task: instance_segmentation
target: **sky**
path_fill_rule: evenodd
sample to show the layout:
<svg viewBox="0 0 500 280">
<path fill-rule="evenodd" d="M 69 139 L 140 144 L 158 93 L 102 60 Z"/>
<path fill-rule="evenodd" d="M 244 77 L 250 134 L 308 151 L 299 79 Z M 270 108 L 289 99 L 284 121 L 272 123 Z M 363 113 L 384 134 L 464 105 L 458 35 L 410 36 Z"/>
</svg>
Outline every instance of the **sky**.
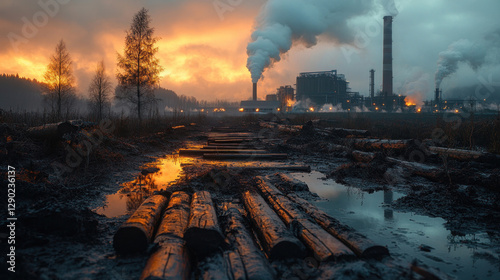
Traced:
<svg viewBox="0 0 500 280">
<path fill-rule="evenodd" d="M 115 84 L 116 62 L 117 53 L 122 53 L 126 31 L 130 26 L 134 15 L 143 7 L 149 10 L 156 36 L 160 37 L 158 57 L 164 70 L 161 74 L 161 86 L 180 94 L 210 101 L 220 99 L 235 101 L 251 98 L 252 80 L 247 65 L 247 45 L 252 42 L 252 33 L 261 26 L 267 0 L 16 0 L 0 0 L 0 72 L 42 80 L 46 67 L 58 41 L 63 38 L 72 57 L 78 95 L 87 96 L 89 83 L 98 62 L 103 59 L 109 75 Z M 447 50 L 452 43 L 463 39 L 480 43 L 487 36 L 499 30 L 500 1 L 496 0 L 394 0 L 398 12 L 394 19 L 393 33 L 394 47 L 394 90 L 400 94 L 417 94 L 424 98 L 432 98 L 434 89 L 434 77 L 440 52 Z M 259 82 L 259 99 L 273 93 L 280 85 L 294 85 L 299 72 L 335 70 L 345 75 L 353 90 L 367 96 L 369 88 L 369 69 L 375 69 L 375 87 L 380 90 L 382 78 L 382 17 L 388 13 L 383 4 L 384 0 L 357 0 L 368 8 L 355 16 L 346 18 L 342 15 L 349 12 L 342 4 L 343 0 L 338 0 L 338 9 L 331 14 L 337 19 L 334 24 L 342 27 L 349 40 L 340 38 L 338 34 L 318 34 L 316 44 L 310 44 L 301 39 L 294 40 L 289 51 L 281 55 L 281 60 L 265 70 Z M 465 63 L 460 63 L 457 72 L 444 79 L 441 85 L 444 93 L 452 88 L 470 86 L 486 81 L 500 81 L 500 67 L 493 64 L 474 70 Z M 309 19 L 292 18 L 292 22 L 307 23 Z M 290 3 L 323 1 L 288 0 Z M 283 13 L 292 9 L 283 9 Z"/>
</svg>

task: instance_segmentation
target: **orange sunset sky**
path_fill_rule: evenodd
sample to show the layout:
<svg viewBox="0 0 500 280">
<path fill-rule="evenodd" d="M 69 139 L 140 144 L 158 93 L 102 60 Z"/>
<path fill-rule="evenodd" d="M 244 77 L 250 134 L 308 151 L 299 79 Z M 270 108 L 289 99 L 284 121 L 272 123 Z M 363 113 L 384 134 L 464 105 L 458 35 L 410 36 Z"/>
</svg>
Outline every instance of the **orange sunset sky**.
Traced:
<svg viewBox="0 0 500 280">
<path fill-rule="evenodd" d="M 161 86 L 187 96 L 193 96 L 200 100 L 224 99 L 234 101 L 250 98 L 252 85 L 249 72 L 246 67 L 246 48 L 255 25 L 256 19 L 265 0 L 151 0 L 147 1 L 125 0 L 32 0 L 0 0 L 0 73 L 15 74 L 26 77 L 42 80 L 44 72 L 57 43 L 61 38 L 65 41 L 74 63 L 74 72 L 77 82 L 77 95 L 86 96 L 88 85 L 98 61 L 104 59 L 108 74 L 115 85 L 116 54 L 123 51 L 125 32 L 130 26 L 133 16 L 143 7 L 149 10 L 156 35 L 160 37 L 158 57 L 164 70 L 161 74 Z M 467 35 L 473 39 L 481 35 L 467 31 L 476 28 L 465 23 L 457 16 L 471 8 L 465 4 L 461 5 L 462 12 L 454 9 L 441 10 L 439 18 L 436 11 L 444 4 L 431 1 L 395 0 L 400 13 L 395 19 L 394 38 L 395 90 L 415 80 L 422 80 L 425 85 L 424 95 L 431 96 L 433 89 L 433 77 L 439 52 L 446 49 L 450 43 Z M 318 45 L 308 48 L 297 42 L 282 60 L 264 72 L 264 77 L 259 83 L 259 98 L 272 93 L 281 85 L 293 85 L 299 72 L 337 69 L 350 81 L 352 89 L 366 95 L 368 91 L 368 71 L 372 68 L 376 70 L 376 87 L 380 88 L 382 68 L 382 33 L 372 35 L 362 48 L 350 45 L 337 45 L 330 39 L 320 37 Z M 364 16 L 349 23 L 353 30 L 364 30 L 369 22 L 382 23 L 383 10 L 375 9 Z M 50 7 L 54 13 L 45 18 L 41 15 L 45 11 L 39 3 L 58 3 L 57 7 Z M 470 17 L 461 18 L 476 24 L 486 23 L 472 12 Z M 217 3 L 223 3 L 227 10 L 216 10 Z M 33 29 L 28 27 L 37 20 L 40 26 Z M 426 32 L 433 32 L 428 36 L 421 36 Z M 420 53 L 408 57 L 407 53 Z M 346 56 L 346 49 L 352 55 Z"/>
</svg>

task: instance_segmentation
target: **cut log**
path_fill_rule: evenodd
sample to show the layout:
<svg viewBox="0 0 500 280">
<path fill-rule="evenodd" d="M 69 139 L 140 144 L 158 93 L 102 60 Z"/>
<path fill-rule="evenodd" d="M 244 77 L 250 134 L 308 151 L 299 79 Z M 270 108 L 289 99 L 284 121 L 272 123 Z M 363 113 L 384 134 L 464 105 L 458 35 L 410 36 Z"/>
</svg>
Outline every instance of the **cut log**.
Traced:
<svg viewBox="0 0 500 280">
<path fill-rule="evenodd" d="M 386 161 L 396 164 L 405 168 L 409 170 L 413 174 L 426 178 L 430 180 L 440 182 L 445 176 L 445 172 L 443 169 L 419 163 L 405 161 L 389 157 L 386 157 Z"/>
<path fill-rule="evenodd" d="M 178 238 L 172 237 L 163 240 L 157 250 L 150 256 L 141 276 L 140 280 L 162 280 L 166 279 L 183 280 L 191 279 L 190 274 L 190 262 L 187 249 L 184 240 Z"/>
<path fill-rule="evenodd" d="M 172 237 L 174 237 L 182 239 L 187 226 L 189 220 L 190 204 L 190 198 L 188 194 L 184 192 L 174 192 L 171 196 L 169 202 L 157 231 L 154 242 L 159 243 L 163 240 Z"/>
<path fill-rule="evenodd" d="M 341 138 L 345 138 L 349 136 L 363 137 L 367 137 L 371 135 L 370 134 L 369 131 L 365 130 L 348 129 L 342 128 L 335 128 L 331 129 L 327 129 L 329 130 L 331 135 L 337 137 Z"/>
<path fill-rule="evenodd" d="M 28 136 L 33 138 L 40 139 L 57 139 L 61 138 L 65 134 L 70 134 L 78 131 L 78 126 L 73 125 L 69 122 L 61 122 L 59 123 L 45 124 L 45 125 L 34 127 L 29 128 L 27 131 Z"/>
<path fill-rule="evenodd" d="M 253 170 L 260 171 L 258 170 L 271 171 L 286 171 L 303 172 L 307 172 L 307 173 L 311 172 L 311 167 L 306 165 L 281 165 L 261 166 L 256 166 L 248 165 L 250 166 L 240 167 L 230 167 L 230 169 L 235 170 Z"/>
<path fill-rule="evenodd" d="M 253 240 L 252 235 L 247 229 L 244 224 L 244 221 L 239 208 L 233 204 L 226 204 L 224 208 L 224 217 L 226 220 L 226 233 L 228 241 L 233 244 L 240 257 L 243 264 L 247 280 L 271 280 L 275 278 L 275 274 L 268 261 L 259 249 Z"/>
<path fill-rule="evenodd" d="M 354 253 L 341 242 L 318 225 L 310 221 L 306 215 L 296 207 L 297 206 L 272 185 L 261 177 L 257 177 L 257 185 L 263 196 L 275 210 L 281 218 L 295 233 L 313 253 L 315 258 L 320 262 L 334 260 L 341 258 L 349 258 L 354 256 Z"/>
<path fill-rule="evenodd" d="M 378 139 L 354 139 L 353 144 L 354 148 L 366 151 L 389 150 L 403 150 L 407 148 L 409 141 L 405 140 L 398 140 Z"/>
<path fill-rule="evenodd" d="M 145 251 L 152 240 L 155 229 L 159 222 L 163 210 L 167 204 L 167 198 L 161 195 L 154 195 L 144 201 L 131 217 L 119 228 L 113 239 L 113 244 L 114 248 L 118 254 L 125 254 Z"/>
<path fill-rule="evenodd" d="M 218 146 L 214 145 L 216 146 L 203 146 L 202 149 L 215 150 L 232 150 L 236 149 L 238 150 L 242 150 L 246 149 L 247 150 L 255 149 L 257 148 L 253 146 L 243 145 L 225 146 Z"/>
<path fill-rule="evenodd" d="M 375 153 L 369 152 L 365 152 L 354 150 L 351 154 L 356 162 L 369 163 L 375 159 Z"/>
<path fill-rule="evenodd" d="M 376 244 L 363 235 L 358 233 L 352 228 L 339 222 L 338 220 L 325 213 L 309 202 L 292 193 L 288 194 L 288 196 L 291 200 L 298 204 L 302 210 L 311 216 L 321 227 L 341 241 L 357 255 L 361 257 L 370 258 L 381 258 L 390 254 L 386 247 Z"/>
<path fill-rule="evenodd" d="M 454 159 L 462 161 L 475 161 L 484 163 L 488 163 L 497 165 L 500 164 L 500 156 L 494 154 L 476 151 L 457 149 L 453 149 L 431 146 L 428 149 L 432 152 L 437 153 L 441 155 L 447 156 Z"/>
<path fill-rule="evenodd" d="M 185 232 L 184 237 L 190 250 L 195 253 L 198 257 L 202 258 L 215 252 L 224 242 L 224 238 L 221 232 L 214 207 L 212 201 L 210 193 L 206 191 L 200 191 L 193 194 L 191 205 L 191 209 L 188 226 Z"/>
<path fill-rule="evenodd" d="M 291 191 L 309 191 L 308 185 L 307 184 L 296 179 L 287 174 L 281 173 L 277 173 L 275 174 L 281 181 L 280 186 L 281 186 L 285 189 Z"/>
<path fill-rule="evenodd" d="M 256 160 L 280 160 L 287 159 L 287 154 L 281 153 L 256 154 L 242 153 L 238 154 L 224 153 L 221 153 L 217 154 L 204 154 L 203 157 L 204 159 L 221 160 L 249 160 L 247 161 Z"/>
<path fill-rule="evenodd" d="M 243 262 L 241 257 L 239 253 L 235 251 L 225 251 L 224 253 L 224 257 L 226 264 L 227 269 L 227 273 L 232 280 L 245 280 L 247 279 Z"/>
<path fill-rule="evenodd" d="M 254 192 L 246 191 L 248 192 L 243 193 L 243 201 L 252 222 L 267 255 L 271 259 L 302 258 L 305 252 L 303 244 L 291 233 L 273 210 L 269 207 L 261 196 Z"/>
<path fill-rule="evenodd" d="M 236 149 L 180 149 L 179 151 L 179 155 L 184 156 L 188 155 L 193 156 L 200 156 L 204 154 L 215 154 L 219 153 L 232 154 L 262 154 L 266 153 L 266 150 L 250 150 L 246 149 L 242 150 Z"/>
<path fill-rule="evenodd" d="M 246 143 L 255 141 L 252 139 L 221 139 L 219 140 L 208 141 L 207 140 L 208 144 L 215 143 L 219 144 L 240 143 Z"/>
</svg>

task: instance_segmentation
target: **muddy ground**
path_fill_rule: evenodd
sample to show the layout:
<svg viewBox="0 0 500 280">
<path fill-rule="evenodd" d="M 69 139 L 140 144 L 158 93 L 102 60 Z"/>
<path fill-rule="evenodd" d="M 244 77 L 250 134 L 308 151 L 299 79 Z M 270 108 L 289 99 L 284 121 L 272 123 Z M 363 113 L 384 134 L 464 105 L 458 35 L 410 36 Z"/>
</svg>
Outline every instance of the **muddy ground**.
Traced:
<svg viewBox="0 0 500 280">
<path fill-rule="evenodd" d="M 140 137 L 122 138 L 109 135 L 72 171 L 60 176 L 54 175 L 53 162 L 64 162 L 68 153 L 64 140 L 58 140 L 54 143 L 30 139 L 25 133 L 24 127 L 2 125 L 1 160 L 16 168 L 16 274 L 7 273 L 5 256 L 9 252 L 2 252 L 0 279 L 138 279 L 147 260 L 148 253 L 131 256 L 116 256 L 112 246 L 112 239 L 115 232 L 128 216 L 110 218 L 98 214 L 93 210 L 103 206 L 105 196 L 117 192 L 126 183 L 156 171 L 149 164 L 188 145 L 203 143 L 210 128 L 223 125 L 215 121 L 207 124 L 190 125 Z M 500 195 L 494 184 L 482 182 L 498 182 L 499 167 L 491 164 L 447 162 L 448 176 L 440 181 L 433 181 L 413 175 L 401 167 L 376 160 L 370 163 L 359 163 L 354 161 L 347 152 L 326 152 L 326 148 L 334 139 L 330 136 L 320 135 L 311 130 L 304 129 L 297 133 L 293 133 L 262 129 L 255 120 L 237 126 L 276 140 L 263 143 L 271 152 L 285 152 L 289 154 L 288 163 L 304 163 L 341 183 L 370 192 L 389 187 L 408 195 L 393 202 L 392 208 L 443 218 L 447 221 L 446 227 L 459 236 L 480 230 L 487 231 L 492 240 L 499 240 Z M 364 261 L 317 264 L 309 259 L 272 263 L 280 279 L 422 279 L 422 275 L 417 274 L 410 269 L 411 265 L 394 258 L 388 257 L 382 261 Z M 251 171 L 236 172 L 225 169 L 223 165 L 214 165 L 191 164 L 184 167 L 183 174 L 173 186 L 165 190 L 156 190 L 161 193 L 169 193 L 178 189 L 188 190 L 207 189 L 212 192 L 216 204 L 227 201 L 238 201 L 238 182 L 267 173 Z M 201 277 L 203 271 L 217 265 L 221 260 L 215 257 L 201 261 L 192 277 Z M 1 245 L 7 243 L 9 233 L 6 226 L 6 211 L 2 211 L 0 230 Z M 455 278 L 440 272 L 434 268 L 419 265 L 441 279 Z M 302 196 L 310 200 L 318 199 L 312 194 L 303 192 Z M 2 209 L 7 209 L 5 196 L 2 192 Z M 7 176 L 2 176 L 1 181 L 2 186 L 8 185 Z"/>
</svg>

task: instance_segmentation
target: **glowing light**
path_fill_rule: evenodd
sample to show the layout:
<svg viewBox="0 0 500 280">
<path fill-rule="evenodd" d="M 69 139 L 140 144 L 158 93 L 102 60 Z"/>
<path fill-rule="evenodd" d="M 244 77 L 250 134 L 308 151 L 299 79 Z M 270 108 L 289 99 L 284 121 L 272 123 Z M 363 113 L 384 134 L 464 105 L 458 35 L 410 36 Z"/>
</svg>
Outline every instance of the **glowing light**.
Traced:
<svg viewBox="0 0 500 280">
<path fill-rule="evenodd" d="M 455 113 L 459 113 L 459 110 L 457 109 L 456 108 Z"/>
<path fill-rule="evenodd" d="M 240 108 L 239 111 L 240 112 L 244 112 L 244 108 Z"/>
<path fill-rule="evenodd" d="M 350 103 L 350 100 L 347 100 L 347 103 Z"/>
<path fill-rule="evenodd" d="M 277 111 L 280 111 L 280 108 L 277 108 Z"/>
<path fill-rule="evenodd" d="M 314 112 L 314 108 L 312 107 L 311 107 L 308 109 L 312 112 Z"/>
<path fill-rule="evenodd" d="M 420 113 L 421 113 L 421 108 L 417 109 L 417 112 Z"/>
<path fill-rule="evenodd" d="M 378 112 L 379 108 L 378 107 L 375 108 Z"/>
<path fill-rule="evenodd" d="M 254 110 L 257 112 L 259 112 L 261 110 L 258 108 Z"/>
</svg>

